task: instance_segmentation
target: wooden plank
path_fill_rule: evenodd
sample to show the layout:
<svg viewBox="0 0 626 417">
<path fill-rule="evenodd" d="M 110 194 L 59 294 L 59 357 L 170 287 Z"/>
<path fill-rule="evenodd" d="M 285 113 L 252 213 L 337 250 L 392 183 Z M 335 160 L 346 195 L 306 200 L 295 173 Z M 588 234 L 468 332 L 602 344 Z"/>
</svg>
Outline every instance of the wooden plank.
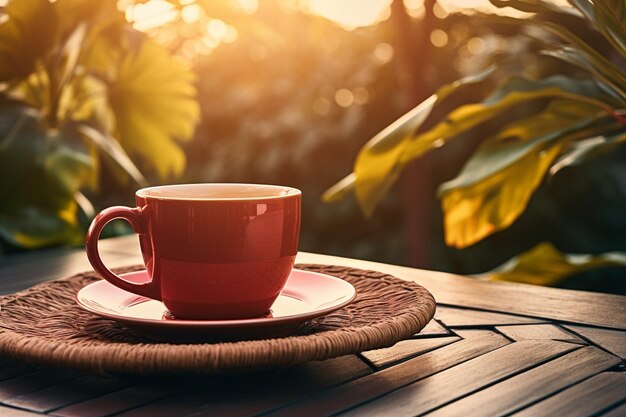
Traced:
<svg viewBox="0 0 626 417">
<path fill-rule="evenodd" d="M 462 415 L 483 416 L 505 415 L 521 409 L 554 393 L 601 372 L 621 362 L 618 358 L 592 346 L 584 346 L 568 354 L 480 391 L 437 410 L 429 416 L 437 416 Z"/>
<path fill-rule="evenodd" d="M 614 295 L 536 286 L 502 281 L 488 281 L 445 273 L 339 257 L 300 252 L 296 260 L 300 263 L 339 265 L 379 271 L 421 284 L 433 294 L 438 303 L 549 319 L 621 329 L 626 329 L 626 297 Z"/>
<path fill-rule="evenodd" d="M 395 417 L 412 416 L 423 414 L 517 373 L 524 371 L 553 358 L 560 356 L 577 348 L 574 344 L 549 340 L 530 340 L 511 344 L 468 361 L 399 389 L 385 396 L 349 411 L 344 416 L 379 416 L 388 413 Z"/>
<path fill-rule="evenodd" d="M 37 260 L 33 260 L 27 263 L 20 263 L 8 266 L 0 267 L 0 294 L 7 294 L 17 292 L 30 287 L 39 283 L 92 270 L 92 268 L 88 261 L 84 250 L 78 250 L 68 253 L 63 253 L 56 257 Z M 107 254 L 107 256 L 103 256 L 107 265 L 111 268 L 137 263 L 135 258 L 125 255 L 115 254 Z"/>
<path fill-rule="evenodd" d="M 321 391 L 327 388 L 371 373 L 371 369 L 354 355 L 350 355 L 319 362 L 311 362 L 290 368 L 227 376 L 200 386 L 185 394 L 149 404 L 121 414 L 125 417 L 135 417 L 147 415 L 151 417 L 168 417 L 176 415 L 183 415 L 194 412 L 194 416 L 210 415 L 215 416 L 225 415 L 232 417 L 259 414 L 265 410 L 273 408 L 313 392 Z"/>
<path fill-rule="evenodd" d="M 401 341 L 397 343 L 392 347 L 363 352 L 361 355 L 369 361 L 375 368 L 382 368 L 428 352 L 449 344 L 460 340 L 460 337 L 438 337 L 427 339 L 414 339 Z"/>
<path fill-rule="evenodd" d="M 503 325 L 522 324 L 545 323 L 546 320 L 530 318 L 514 315 L 489 312 L 467 309 L 463 309 L 448 307 L 438 307 L 435 318 L 449 327 L 458 328 L 484 326 L 492 326 Z"/>
<path fill-rule="evenodd" d="M 49 414 L 62 417 L 102 417 L 111 415 L 162 399 L 166 398 L 173 395 L 179 391 L 173 392 L 173 390 L 161 389 L 155 387 L 139 386 L 133 386 L 95 398 L 70 405 L 56 410 Z"/>
<path fill-rule="evenodd" d="M 615 295 L 541 287 L 517 283 L 485 281 L 456 275 L 366 261 L 301 252 L 296 260 L 301 263 L 312 263 L 342 265 L 358 268 L 376 270 L 387 273 L 422 284 L 431 291 L 439 303 L 528 316 L 620 329 L 626 329 L 626 297 Z M 69 275 L 90 269 L 83 249 L 79 248 L 70 254 L 54 254 L 60 261 L 51 264 L 45 260 L 35 267 L 36 259 L 41 259 L 45 255 L 37 255 L 34 260 L 23 261 L 17 268 L 8 261 L 0 269 L 0 293 L 10 293 L 56 277 Z M 102 241 L 102 246 L 110 248 L 102 251 L 114 257 L 110 267 L 138 263 L 140 260 L 134 249 L 136 237 L 131 235 Z"/>
<path fill-rule="evenodd" d="M 394 366 L 344 384 L 336 386 L 323 392 L 312 395 L 304 400 L 287 405 L 268 414 L 272 416 L 293 416 L 306 417 L 329 416 L 346 410 L 367 401 L 384 395 L 392 391 L 476 357 L 499 348 L 508 344 L 508 340 L 501 335 L 487 330 L 465 330 L 457 332 L 464 340 L 460 341 L 411 359 L 398 366 Z"/>
<path fill-rule="evenodd" d="M 102 395 L 122 388 L 128 384 L 117 378 L 107 378 L 91 376 L 85 376 L 33 392 L 13 397 L 3 403 L 13 406 L 33 411 L 44 413 L 73 403 Z"/>
<path fill-rule="evenodd" d="M 0 406 L 0 416 L 5 417 L 41 417 L 41 414 L 37 413 L 34 413 L 29 411 L 17 409 L 4 406 Z"/>
<path fill-rule="evenodd" d="M 537 417 L 544 416 L 549 417 L 559 415 L 571 417 L 584 417 L 596 414 L 610 408 L 626 399 L 626 373 L 614 372 L 604 372 L 575 385 L 525 409 L 514 415 L 518 417 Z"/>
<path fill-rule="evenodd" d="M 583 326 L 569 325 L 564 325 L 564 327 L 580 335 L 606 350 L 618 356 L 623 359 L 626 359 L 626 332 L 607 329 L 602 329 Z"/>
<path fill-rule="evenodd" d="M 197 410 L 208 401 L 211 395 L 210 391 L 207 391 L 203 397 L 197 393 L 189 394 L 185 394 L 167 398 L 125 411 L 114 415 L 117 417 L 160 417 L 187 416 Z M 242 398 L 242 400 L 247 401 L 247 399 Z"/>
<path fill-rule="evenodd" d="M 18 376 L 34 372 L 40 369 L 34 366 L 15 362 L 10 361 L 12 360 L 8 360 L 0 366 L 0 381 L 1 381 L 17 377 Z"/>
<path fill-rule="evenodd" d="M 573 334 L 564 330 L 556 325 L 547 323 L 548 324 L 530 325 L 504 326 L 495 327 L 497 330 L 503 333 L 512 339 L 517 341 L 526 340 L 558 340 L 572 343 L 587 344 L 587 342 Z"/>
<path fill-rule="evenodd" d="M 432 319 L 420 332 L 413 336 L 415 338 L 425 337 L 428 338 L 435 336 L 449 336 L 453 334 L 450 331 L 444 327 L 436 320 Z"/>
<path fill-rule="evenodd" d="M 602 417 L 622 417 L 626 416 L 626 403 L 624 403 L 612 409 L 607 411 L 607 412 L 602 414 L 601 413 Z"/>
<path fill-rule="evenodd" d="M 46 369 L 2 381 L 0 381 L 0 401 L 5 401 L 13 397 L 37 391 L 49 386 L 55 384 L 71 379 L 76 378 L 80 375 L 78 372 L 60 369 Z"/>
</svg>

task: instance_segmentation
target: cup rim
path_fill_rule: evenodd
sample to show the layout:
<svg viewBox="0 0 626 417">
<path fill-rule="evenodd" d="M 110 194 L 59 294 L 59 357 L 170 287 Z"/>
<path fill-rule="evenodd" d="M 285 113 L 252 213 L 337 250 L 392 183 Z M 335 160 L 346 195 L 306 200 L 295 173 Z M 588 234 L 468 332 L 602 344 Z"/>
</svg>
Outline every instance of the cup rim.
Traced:
<svg viewBox="0 0 626 417">
<path fill-rule="evenodd" d="M 279 185 L 247 183 L 228 183 L 200 183 L 178 184 L 170 184 L 147 187 L 137 190 L 135 194 L 138 197 L 147 199 L 179 201 L 249 201 L 270 200 L 283 199 L 302 195 L 301 190 L 293 187 Z M 220 186 L 251 187 L 277 190 L 276 189 L 284 190 L 286 194 L 278 195 L 235 197 L 202 197 L 160 196 L 147 194 L 151 191 L 168 188 L 190 188 L 200 186 Z"/>
</svg>

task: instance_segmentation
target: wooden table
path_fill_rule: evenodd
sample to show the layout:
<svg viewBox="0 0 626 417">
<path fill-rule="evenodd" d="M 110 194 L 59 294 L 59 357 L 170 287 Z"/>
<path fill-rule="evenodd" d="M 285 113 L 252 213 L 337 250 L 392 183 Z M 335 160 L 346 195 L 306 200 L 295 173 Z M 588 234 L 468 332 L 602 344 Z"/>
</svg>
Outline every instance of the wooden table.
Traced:
<svg viewBox="0 0 626 417">
<path fill-rule="evenodd" d="M 0 417 L 18 417 L 45 414 L 59 416 L 230 416 L 268 415 L 273 416 L 323 416 L 337 414 L 360 416 L 411 416 L 427 414 L 437 416 L 488 416 L 513 414 L 517 416 L 626 416 L 626 297 L 479 280 L 448 274 L 330 256 L 301 253 L 297 262 L 343 265 L 382 271 L 423 285 L 433 293 L 439 304 L 435 318 L 423 332 L 390 348 L 284 369 L 222 376 L 128 377 L 101 377 L 67 370 L 38 368 L 4 360 L 0 364 Z M 0 260 L 0 292 L 11 293 L 43 281 L 91 269 L 82 249 L 55 249 L 14 256 Z M 111 267 L 141 263 L 135 236 L 103 240 L 100 245 L 105 262 Z"/>
</svg>

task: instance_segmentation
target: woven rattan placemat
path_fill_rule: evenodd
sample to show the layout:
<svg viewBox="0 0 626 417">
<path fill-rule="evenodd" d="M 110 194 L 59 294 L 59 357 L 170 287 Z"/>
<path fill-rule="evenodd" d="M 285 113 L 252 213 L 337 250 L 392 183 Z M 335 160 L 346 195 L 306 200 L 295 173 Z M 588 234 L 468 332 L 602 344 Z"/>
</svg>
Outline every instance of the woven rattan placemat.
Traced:
<svg viewBox="0 0 626 417">
<path fill-rule="evenodd" d="M 94 315 L 81 309 L 75 302 L 76 291 L 100 278 L 94 271 L 44 283 L 16 294 L 0 297 L 0 355 L 40 365 L 65 367 L 101 373 L 122 373 L 145 374 L 161 372 L 183 372 L 206 373 L 292 365 L 312 360 L 320 360 L 389 346 L 418 332 L 430 321 L 435 311 L 435 300 L 424 287 L 383 273 L 336 266 L 310 265 L 297 265 L 298 268 L 329 274 L 347 280 L 357 289 L 357 297 L 350 305 L 324 316 L 314 319 L 292 336 L 274 339 L 219 343 L 177 344 L 155 342 L 123 325 Z M 142 269 L 136 266 L 115 270 L 119 273 Z"/>
</svg>

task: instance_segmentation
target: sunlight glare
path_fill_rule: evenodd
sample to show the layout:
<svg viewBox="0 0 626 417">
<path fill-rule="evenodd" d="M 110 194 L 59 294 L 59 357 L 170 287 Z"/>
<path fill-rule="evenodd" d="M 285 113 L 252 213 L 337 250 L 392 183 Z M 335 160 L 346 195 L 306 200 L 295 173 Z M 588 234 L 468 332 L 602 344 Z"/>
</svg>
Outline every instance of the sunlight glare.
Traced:
<svg viewBox="0 0 626 417">
<path fill-rule="evenodd" d="M 319 15 L 335 22 L 341 25 L 347 29 L 354 29 L 358 27 L 373 25 L 388 17 L 390 12 L 390 6 L 391 0 L 308 0 L 308 11 Z"/>
<path fill-rule="evenodd" d="M 194 23 L 198 21 L 203 13 L 203 9 L 199 5 L 195 4 L 191 4 L 182 8 L 181 12 L 181 16 L 182 20 L 186 23 Z"/>
<path fill-rule="evenodd" d="M 176 19 L 178 12 L 172 4 L 163 0 L 151 0 L 143 4 L 139 3 L 131 6 L 126 9 L 126 17 L 127 21 L 131 22 L 137 30 L 144 31 L 158 27 L 172 22 Z"/>
<path fill-rule="evenodd" d="M 242 11 L 243 11 L 249 14 L 252 14 L 257 11 L 258 7 L 259 7 L 258 0 L 238 0 L 238 4 Z"/>
<path fill-rule="evenodd" d="M 228 32 L 228 26 L 223 20 L 219 19 L 211 19 L 207 24 L 207 34 L 214 38 L 214 39 L 221 40 L 225 38 Z"/>
</svg>

